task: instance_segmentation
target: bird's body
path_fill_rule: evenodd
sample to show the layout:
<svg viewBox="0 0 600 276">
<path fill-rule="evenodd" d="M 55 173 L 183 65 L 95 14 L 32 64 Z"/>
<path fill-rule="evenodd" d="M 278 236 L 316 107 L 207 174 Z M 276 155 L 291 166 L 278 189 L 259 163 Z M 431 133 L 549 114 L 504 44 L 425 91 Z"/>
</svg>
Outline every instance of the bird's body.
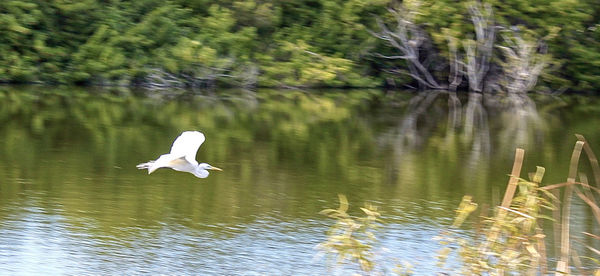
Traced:
<svg viewBox="0 0 600 276">
<path fill-rule="evenodd" d="M 222 170 L 205 163 L 199 163 L 195 160 L 196 152 L 205 140 L 205 136 L 201 132 L 195 131 L 184 131 L 173 143 L 170 153 L 161 155 L 158 159 L 137 165 L 137 169 L 147 169 L 149 174 L 160 168 L 172 168 L 173 170 L 191 173 L 200 178 L 206 178 L 209 174 L 208 170 Z"/>
</svg>

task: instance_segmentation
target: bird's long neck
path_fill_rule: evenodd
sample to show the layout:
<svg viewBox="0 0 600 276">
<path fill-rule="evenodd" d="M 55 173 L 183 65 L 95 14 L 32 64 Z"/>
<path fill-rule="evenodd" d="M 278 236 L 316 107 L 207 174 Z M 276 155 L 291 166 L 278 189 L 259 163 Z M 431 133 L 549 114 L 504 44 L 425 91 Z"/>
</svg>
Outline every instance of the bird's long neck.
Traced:
<svg viewBox="0 0 600 276">
<path fill-rule="evenodd" d="M 198 177 L 201 178 L 206 178 L 209 174 L 208 170 L 204 169 L 201 165 L 200 163 L 199 165 L 197 165 L 193 174 Z"/>
</svg>

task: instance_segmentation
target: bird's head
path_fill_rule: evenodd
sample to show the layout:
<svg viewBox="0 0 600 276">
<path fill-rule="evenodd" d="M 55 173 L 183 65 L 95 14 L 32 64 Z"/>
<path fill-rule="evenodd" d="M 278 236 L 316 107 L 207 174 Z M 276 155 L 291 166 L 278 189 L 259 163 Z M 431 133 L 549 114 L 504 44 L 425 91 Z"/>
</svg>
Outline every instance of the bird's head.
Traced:
<svg viewBox="0 0 600 276">
<path fill-rule="evenodd" d="M 223 170 L 217 167 L 215 167 L 207 163 L 201 163 L 197 166 L 201 169 L 208 170 L 214 170 L 221 171 Z"/>
<path fill-rule="evenodd" d="M 209 170 L 213 170 L 222 171 L 222 169 L 213 166 L 207 163 L 200 163 L 197 168 L 193 175 L 195 175 L 200 178 L 206 178 L 209 174 Z"/>
</svg>

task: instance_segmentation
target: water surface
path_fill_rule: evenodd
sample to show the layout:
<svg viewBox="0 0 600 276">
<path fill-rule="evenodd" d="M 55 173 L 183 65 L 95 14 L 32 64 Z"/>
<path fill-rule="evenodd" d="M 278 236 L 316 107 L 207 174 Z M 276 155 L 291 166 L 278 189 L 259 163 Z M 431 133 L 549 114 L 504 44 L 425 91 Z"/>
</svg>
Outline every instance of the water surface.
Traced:
<svg viewBox="0 0 600 276">
<path fill-rule="evenodd" d="M 418 273 L 435 273 L 435 254 L 441 248 L 432 238 L 452 223 L 453 211 L 464 194 L 470 194 L 479 203 L 498 204 L 508 179 L 515 147 L 526 148 L 525 172 L 534 171 L 536 165 L 545 165 L 547 184 L 565 181 L 575 133 L 583 134 L 600 150 L 600 119 L 597 99 L 571 96 L 558 98 L 535 96 L 533 109 L 512 110 L 505 107 L 469 106 L 464 98 L 459 106 L 450 105 L 446 94 L 429 99 L 415 98 L 414 94 L 397 92 L 390 94 L 375 90 L 329 91 L 221 91 L 197 93 L 186 91 L 138 92 L 121 89 L 108 90 L 33 86 L 35 87 L 0 87 L 0 274 L 140 274 L 285 275 L 346 274 L 356 268 L 350 265 L 332 270 L 326 258 L 318 254 L 315 246 L 326 239 L 326 231 L 334 222 L 318 213 L 321 209 L 337 207 L 337 194 L 346 194 L 351 204 L 350 213 L 358 215 L 364 202 L 374 203 L 382 211 L 384 224 L 379 230 L 376 257 L 379 271 L 388 272 L 404 260 L 414 264 Z M 190 174 L 161 169 L 150 175 L 134 167 L 169 151 L 172 140 L 184 130 L 201 130 L 208 138 L 198 152 L 197 159 L 225 169 L 200 180 Z M 585 223 L 590 214 L 580 210 L 579 215 Z M 588 225 L 580 222 L 575 228 L 585 230 Z"/>
</svg>

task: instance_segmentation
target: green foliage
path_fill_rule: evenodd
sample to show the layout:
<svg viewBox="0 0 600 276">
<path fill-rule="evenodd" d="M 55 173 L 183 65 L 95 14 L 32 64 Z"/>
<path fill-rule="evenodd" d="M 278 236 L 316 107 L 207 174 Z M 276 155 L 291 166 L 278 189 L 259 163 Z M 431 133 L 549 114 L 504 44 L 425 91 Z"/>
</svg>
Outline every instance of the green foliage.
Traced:
<svg viewBox="0 0 600 276">
<path fill-rule="evenodd" d="M 357 53 L 364 50 L 363 44 L 370 38 L 361 22 L 367 22 L 366 13 L 373 11 L 373 6 L 357 1 L 308 1 L 301 3 L 270 1 L 163 1 L 147 0 L 141 1 L 101 0 L 70 1 L 58 0 L 8 0 L 0 3 L 0 82 L 33 82 L 122 84 L 126 85 L 147 83 L 158 84 L 157 79 L 178 86 L 193 86 L 199 83 L 218 82 L 233 85 L 316 86 L 373 86 L 377 83 L 363 73 L 365 69 L 359 65 L 360 57 Z M 258 83 L 256 77 L 259 73 L 263 75 Z M 322 11 L 329 15 L 321 19 Z M 379 7 L 386 2 L 378 2 Z M 319 54 L 310 55 L 308 51 Z"/>
<path fill-rule="evenodd" d="M 264 72 L 260 77 L 262 83 L 271 86 L 349 86 L 372 86 L 375 84 L 368 78 L 361 78 L 357 73 L 352 71 L 354 63 L 350 60 L 337 57 L 330 57 L 313 51 L 311 47 L 303 41 L 298 41 L 294 43 L 288 42 L 282 42 L 281 48 L 277 51 L 276 56 L 280 59 L 274 59 L 270 56 L 266 55 L 262 57 L 264 63 L 268 65 L 263 67 Z"/>
<path fill-rule="evenodd" d="M 395 5 L 395 1 L 382 0 L 372 1 L 353 0 L 251 1 L 229 0 L 210 1 L 202 0 L 187 1 L 179 0 L 163 1 L 87 0 L 77 1 L 55 0 L 6 0 L 0 2 L 0 82 L 35 82 L 66 83 L 143 84 L 152 79 L 147 77 L 157 70 L 183 86 L 194 86 L 195 80 L 212 78 L 214 82 L 238 86 L 244 83 L 266 86 L 299 87 L 315 86 L 352 87 L 372 87 L 383 83 L 385 62 L 372 58 L 373 54 L 386 49 L 367 31 L 376 29 L 375 19 L 390 17 L 386 9 Z M 548 47 L 550 70 L 541 77 L 549 88 L 570 88 L 576 90 L 588 90 L 599 88 L 600 38 L 598 24 L 599 5 L 591 0 L 554 0 L 534 2 L 488 0 L 494 9 L 496 22 L 505 27 L 515 26 L 526 35 L 543 39 Z M 448 36 L 465 41 L 472 38 L 473 30 L 464 1 L 411 0 L 402 2 L 418 11 L 418 22 L 430 36 L 442 55 L 448 55 Z M 445 65 L 441 58 L 432 64 L 434 69 Z M 402 85 L 408 79 L 397 79 Z"/>
</svg>

